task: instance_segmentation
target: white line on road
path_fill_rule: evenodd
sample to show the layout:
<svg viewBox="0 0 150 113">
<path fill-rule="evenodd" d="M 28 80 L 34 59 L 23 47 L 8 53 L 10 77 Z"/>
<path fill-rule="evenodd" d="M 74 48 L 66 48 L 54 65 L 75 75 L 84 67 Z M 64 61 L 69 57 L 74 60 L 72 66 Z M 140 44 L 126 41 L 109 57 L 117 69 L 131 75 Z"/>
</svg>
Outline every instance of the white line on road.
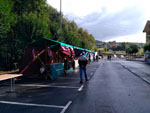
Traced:
<svg viewBox="0 0 150 113">
<path fill-rule="evenodd" d="M 52 86 L 50 87 L 62 88 L 67 88 L 74 89 L 78 89 L 79 87 L 66 86 Z"/>
<path fill-rule="evenodd" d="M 55 108 L 59 108 L 63 109 L 67 106 L 63 106 L 51 105 L 39 104 L 25 103 L 16 102 L 4 101 L 0 101 L 0 103 L 5 104 L 19 105 L 26 106 L 31 106 L 38 107 L 42 107 Z"/>
<path fill-rule="evenodd" d="M 32 87 L 47 87 L 45 88 L 50 87 L 63 88 L 67 88 L 78 89 L 80 87 L 67 86 L 56 86 L 50 85 L 46 85 L 32 84 L 15 84 L 15 86 L 19 86 Z"/>
<path fill-rule="evenodd" d="M 78 90 L 78 91 L 82 91 L 84 86 L 85 85 L 81 85 L 81 86 Z"/>
<path fill-rule="evenodd" d="M 60 113 L 65 113 L 65 112 L 72 102 L 73 101 L 69 101 Z"/>
<path fill-rule="evenodd" d="M 77 80 L 76 82 L 72 82 L 62 83 L 51 83 L 51 85 L 58 85 L 56 86 L 61 85 L 67 85 L 74 84 L 78 84 L 79 82 Z"/>
<path fill-rule="evenodd" d="M 59 79 L 71 79 L 78 80 L 80 78 L 73 78 L 69 77 L 71 78 L 67 77 L 59 77 Z"/>
</svg>

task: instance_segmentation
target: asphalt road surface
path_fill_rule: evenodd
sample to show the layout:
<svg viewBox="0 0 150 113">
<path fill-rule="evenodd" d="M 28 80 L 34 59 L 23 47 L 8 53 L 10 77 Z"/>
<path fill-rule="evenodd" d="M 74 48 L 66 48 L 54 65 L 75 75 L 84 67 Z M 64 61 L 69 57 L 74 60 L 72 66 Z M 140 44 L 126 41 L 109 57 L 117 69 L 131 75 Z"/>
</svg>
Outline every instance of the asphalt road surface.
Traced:
<svg viewBox="0 0 150 113">
<path fill-rule="evenodd" d="M 0 113 L 150 113 L 150 86 L 149 82 L 150 70 L 150 66 L 142 62 L 131 61 L 127 61 L 118 59 L 113 59 L 115 60 L 108 61 L 105 59 L 98 62 L 91 63 L 87 67 L 87 72 L 89 77 L 89 81 L 87 82 L 84 81 L 82 85 L 79 82 L 79 71 L 77 70 L 55 80 L 51 81 L 40 78 L 32 78 L 17 80 L 15 85 L 16 93 L 9 93 L 6 91 L 10 90 L 9 81 L 5 81 L 1 82 L 0 87 Z"/>
<path fill-rule="evenodd" d="M 80 95 L 78 95 L 67 111 L 67 113 L 150 113 L 150 85 L 148 84 L 136 74 L 137 72 L 140 76 L 139 70 L 141 72 L 147 72 L 147 76 L 149 75 L 150 77 L 150 66 L 144 63 L 140 62 L 128 61 L 116 60 L 108 61 L 104 60 L 100 65 L 96 72 L 83 91 Z M 135 73 L 132 73 L 133 69 Z"/>
</svg>

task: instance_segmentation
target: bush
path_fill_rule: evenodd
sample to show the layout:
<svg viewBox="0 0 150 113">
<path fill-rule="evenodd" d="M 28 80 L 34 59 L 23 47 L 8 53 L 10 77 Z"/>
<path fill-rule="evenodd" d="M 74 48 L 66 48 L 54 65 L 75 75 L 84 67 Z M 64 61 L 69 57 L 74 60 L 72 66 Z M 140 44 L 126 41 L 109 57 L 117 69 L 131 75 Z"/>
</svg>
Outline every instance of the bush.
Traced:
<svg viewBox="0 0 150 113">
<path fill-rule="evenodd" d="M 148 51 L 146 50 L 150 51 L 150 44 L 145 44 L 144 48 L 144 52 Z"/>
</svg>

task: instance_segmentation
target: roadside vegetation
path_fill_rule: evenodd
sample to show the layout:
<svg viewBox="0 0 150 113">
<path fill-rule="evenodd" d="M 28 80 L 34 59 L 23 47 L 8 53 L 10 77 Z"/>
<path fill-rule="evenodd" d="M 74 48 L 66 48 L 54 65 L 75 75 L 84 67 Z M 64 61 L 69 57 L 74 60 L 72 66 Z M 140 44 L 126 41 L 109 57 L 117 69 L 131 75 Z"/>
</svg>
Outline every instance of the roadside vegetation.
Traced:
<svg viewBox="0 0 150 113">
<path fill-rule="evenodd" d="M 95 50 L 95 38 L 85 30 L 82 28 L 78 27 L 76 23 L 74 21 L 70 21 L 66 18 L 62 18 L 62 27 L 60 30 L 60 13 L 55 9 L 51 6 L 49 6 L 46 2 L 46 0 L 0 0 L 0 53 L 0 70 L 5 70 L 12 69 L 14 63 L 20 64 L 21 60 L 24 53 L 24 50 L 27 45 L 32 42 L 42 38 L 48 38 L 59 41 L 76 46 L 87 49 L 91 50 Z"/>
<path fill-rule="evenodd" d="M 98 49 L 98 53 L 100 54 L 104 54 L 108 55 L 117 54 L 118 56 L 122 55 L 127 56 L 142 57 L 144 53 L 144 45 L 146 44 L 142 43 L 131 43 L 127 42 L 129 43 L 123 42 L 114 42 L 116 41 L 109 42 L 105 42 L 95 41 L 97 42 L 96 45 Z"/>
<path fill-rule="evenodd" d="M 150 53 L 150 44 L 145 44 L 144 48 L 144 52 L 149 51 Z"/>
</svg>

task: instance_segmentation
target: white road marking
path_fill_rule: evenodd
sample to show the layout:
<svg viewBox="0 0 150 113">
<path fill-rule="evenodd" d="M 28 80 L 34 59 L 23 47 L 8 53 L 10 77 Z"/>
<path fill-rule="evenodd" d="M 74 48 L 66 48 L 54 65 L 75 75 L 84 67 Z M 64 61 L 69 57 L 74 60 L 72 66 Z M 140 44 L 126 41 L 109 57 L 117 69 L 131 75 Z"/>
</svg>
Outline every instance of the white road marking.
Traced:
<svg viewBox="0 0 150 113">
<path fill-rule="evenodd" d="M 32 84 L 15 84 L 15 86 L 19 86 L 32 87 L 47 87 L 45 88 L 50 87 L 63 88 L 67 88 L 78 89 L 80 87 L 67 86 L 56 86 L 50 85 L 46 85 Z"/>
<path fill-rule="evenodd" d="M 59 79 L 71 79 L 78 80 L 80 78 L 75 78 L 63 77 L 59 77 Z"/>
<path fill-rule="evenodd" d="M 79 82 L 69 82 L 67 83 L 50 83 L 53 85 L 68 85 L 73 84 L 77 84 Z"/>
<path fill-rule="evenodd" d="M 84 86 L 85 85 L 81 85 L 81 86 L 78 90 L 78 91 L 82 91 Z"/>
<path fill-rule="evenodd" d="M 74 89 L 78 89 L 79 87 L 66 86 L 52 86 L 50 87 L 62 88 L 67 88 Z"/>
<path fill-rule="evenodd" d="M 65 113 L 65 112 L 68 108 L 72 102 L 73 101 L 69 101 L 60 113 Z"/>
<path fill-rule="evenodd" d="M 59 108 L 63 109 L 67 106 L 63 106 L 51 105 L 39 104 L 25 103 L 16 102 L 4 101 L 0 101 L 0 103 L 5 104 L 19 105 L 26 106 L 31 106 L 38 107 L 42 107 L 55 108 Z"/>
</svg>

